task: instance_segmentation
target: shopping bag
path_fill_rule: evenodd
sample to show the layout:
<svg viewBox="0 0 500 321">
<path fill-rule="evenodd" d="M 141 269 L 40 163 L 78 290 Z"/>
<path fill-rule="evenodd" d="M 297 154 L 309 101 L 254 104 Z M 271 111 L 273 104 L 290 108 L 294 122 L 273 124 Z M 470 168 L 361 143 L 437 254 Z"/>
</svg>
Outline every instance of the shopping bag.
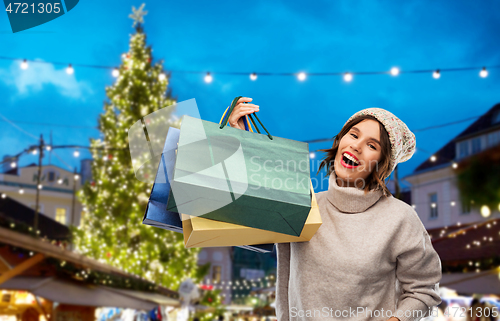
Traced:
<svg viewBox="0 0 500 321">
<path fill-rule="evenodd" d="M 183 234 L 182 222 L 178 213 L 167 211 L 166 206 L 170 189 L 171 189 L 167 173 L 173 171 L 175 160 L 175 154 L 180 133 L 179 129 L 171 127 L 168 132 L 153 186 L 143 219 L 143 224 L 149 225 L 169 230 Z M 250 245 L 246 244 L 239 247 L 249 250 L 264 253 L 272 252 L 274 244 L 268 244 Z"/>
<path fill-rule="evenodd" d="M 271 136 L 257 116 L 256 118 L 268 135 L 261 134 L 251 116 L 250 119 L 258 133 L 227 127 L 227 118 L 221 125 L 184 115 L 181 125 L 178 150 L 173 176 L 171 180 L 172 186 L 167 205 L 167 210 L 179 213 L 296 236 L 300 236 L 311 208 L 311 202 L 309 158 L 309 149 L 307 143 Z M 239 97 L 233 100 L 229 113 L 233 110 Z"/>
<path fill-rule="evenodd" d="M 303 229 L 300 236 L 294 236 L 258 229 L 243 226 L 199 217 L 182 214 L 184 217 L 182 222 L 184 233 L 184 243 L 186 248 L 201 247 L 236 246 L 244 244 L 275 243 L 300 242 L 309 241 L 320 227 L 322 223 L 321 217 L 315 195 L 311 183 L 311 208 Z"/>
</svg>

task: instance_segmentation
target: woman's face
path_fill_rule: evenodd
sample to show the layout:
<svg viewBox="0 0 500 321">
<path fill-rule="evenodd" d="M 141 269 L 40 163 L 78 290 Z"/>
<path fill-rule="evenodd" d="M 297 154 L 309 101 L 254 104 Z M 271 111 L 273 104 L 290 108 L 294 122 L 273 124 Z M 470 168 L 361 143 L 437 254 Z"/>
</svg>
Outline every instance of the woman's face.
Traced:
<svg viewBox="0 0 500 321">
<path fill-rule="evenodd" d="M 376 170 L 381 157 L 380 132 L 380 126 L 377 121 L 369 119 L 365 119 L 352 127 L 346 135 L 344 135 L 340 141 L 334 163 L 338 186 L 345 187 L 355 187 L 364 188 L 366 184 L 366 180 L 370 173 Z"/>
</svg>

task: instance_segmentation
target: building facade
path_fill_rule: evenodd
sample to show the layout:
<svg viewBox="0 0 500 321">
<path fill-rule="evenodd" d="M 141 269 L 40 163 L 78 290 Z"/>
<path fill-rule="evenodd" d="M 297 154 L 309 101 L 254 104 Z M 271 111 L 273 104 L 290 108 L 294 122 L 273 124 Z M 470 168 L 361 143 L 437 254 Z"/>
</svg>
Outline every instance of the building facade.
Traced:
<svg viewBox="0 0 500 321">
<path fill-rule="evenodd" d="M 411 203 L 427 230 L 436 228 L 482 221 L 500 217 L 500 206 L 490 209 L 490 214 L 486 215 L 473 206 L 473 200 L 469 203 L 462 201 L 457 183 L 457 171 L 461 163 L 473 156 L 482 153 L 491 153 L 500 147 L 500 104 L 497 104 L 439 150 L 429 159 L 418 166 L 412 174 L 408 175 L 403 179 L 411 184 Z"/>
</svg>

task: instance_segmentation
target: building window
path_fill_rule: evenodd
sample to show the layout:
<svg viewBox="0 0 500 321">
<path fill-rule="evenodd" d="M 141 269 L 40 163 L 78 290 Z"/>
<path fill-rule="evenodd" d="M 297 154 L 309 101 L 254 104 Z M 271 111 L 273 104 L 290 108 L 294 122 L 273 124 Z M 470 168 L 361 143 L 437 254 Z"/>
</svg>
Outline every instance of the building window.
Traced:
<svg viewBox="0 0 500 321">
<path fill-rule="evenodd" d="M 214 283 L 220 283 L 221 279 L 221 266 L 213 266 L 212 273 L 212 278 Z"/>
<path fill-rule="evenodd" d="M 463 201 L 462 199 L 461 206 L 462 210 L 462 214 L 469 214 L 471 210 L 471 202 Z"/>
<path fill-rule="evenodd" d="M 498 123 L 500 123 L 500 111 L 497 111 L 494 115 L 492 121 L 493 124 Z"/>
<path fill-rule="evenodd" d="M 55 180 L 55 174 L 56 176 L 55 172 L 51 171 L 49 172 L 48 173 L 48 182 L 54 182 Z"/>
<path fill-rule="evenodd" d="M 60 223 L 66 225 L 66 209 L 64 208 L 56 208 L 56 215 L 55 220 Z"/>
<path fill-rule="evenodd" d="M 476 154 L 480 152 L 481 150 L 481 137 L 477 137 L 473 139 L 472 140 L 472 154 Z"/>
<path fill-rule="evenodd" d="M 489 133 L 487 137 L 487 143 L 489 147 L 492 147 L 498 145 L 500 142 L 500 131 L 496 131 L 498 132 Z"/>
<path fill-rule="evenodd" d="M 431 193 L 433 194 L 429 194 L 429 199 L 430 205 L 429 203 L 430 209 L 430 218 L 433 219 L 437 218 L 438 216 L 438 202 L 437 193 Z"/>
<path fill-rule="evenodd" d="M 459 147 L 459 158 L 461 158 L 465 157 L 469 155 L 469 141 L 461 141 L 463 142 L 459 142 L 458 149 Z"/>
</svg>

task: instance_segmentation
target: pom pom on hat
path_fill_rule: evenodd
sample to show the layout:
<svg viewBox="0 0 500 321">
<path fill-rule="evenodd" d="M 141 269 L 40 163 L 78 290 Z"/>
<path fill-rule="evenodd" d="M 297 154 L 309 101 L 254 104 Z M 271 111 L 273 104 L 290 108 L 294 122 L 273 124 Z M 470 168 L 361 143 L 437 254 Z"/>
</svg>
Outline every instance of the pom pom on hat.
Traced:
<svg viewBox="0 0 500 321">
<path fill-rule="evenodd" d="M 344 125 L 356 118 L 363 115 L 369 115 L 375 117 L 379 122 L 383 124 L 388 133 L 391 146 L 390 161 L 390 171 L 387 177 L 390 175 L 398 163 L 408 161 L 413 155 L 416 148 L 416 141 L 415 136 L 409 129 L 404 122 L 403 122 L 393 114 L 386 110 L 379 108 L 368 108 L 360 111 L 351 116 Z"/>
</svg>

